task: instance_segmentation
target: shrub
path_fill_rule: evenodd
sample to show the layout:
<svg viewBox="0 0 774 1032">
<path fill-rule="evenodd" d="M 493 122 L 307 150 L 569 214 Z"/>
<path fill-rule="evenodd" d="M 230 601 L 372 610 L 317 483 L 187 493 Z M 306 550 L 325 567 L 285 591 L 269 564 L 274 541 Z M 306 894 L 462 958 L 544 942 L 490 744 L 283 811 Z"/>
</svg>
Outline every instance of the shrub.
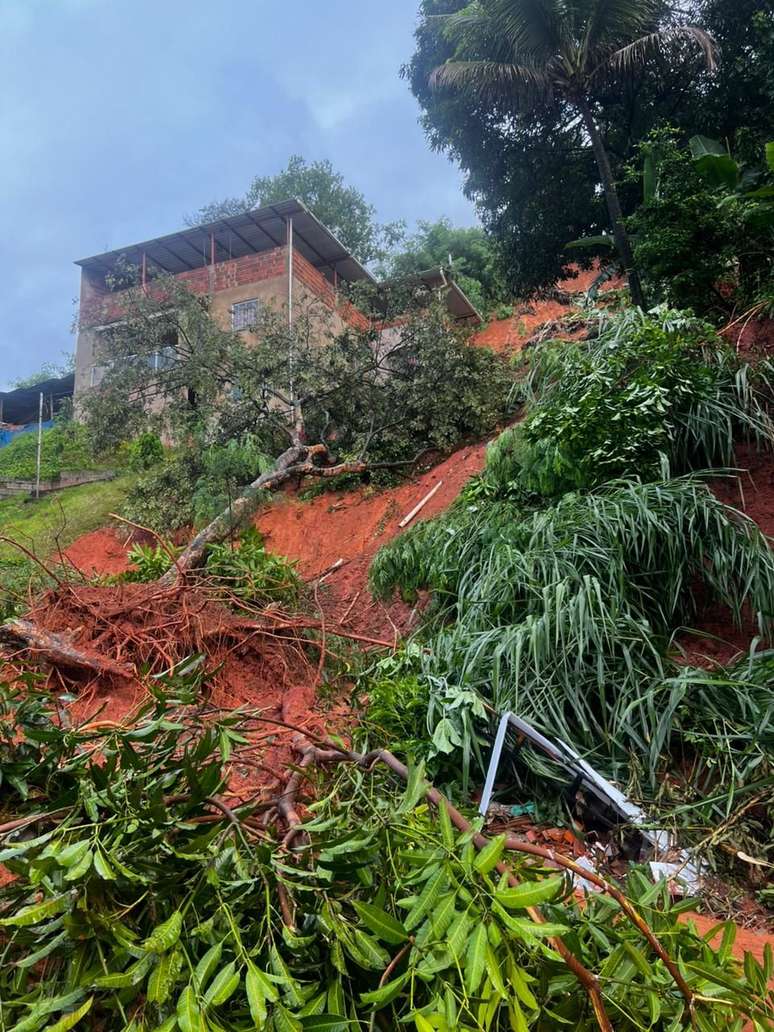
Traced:
<svg viewBox="0 0 774 1032">
<path fill-rule="evenodd" d="M 224 444 L 206 444 L 200 431 L 189 436 L 186 442 L 139 478 L 131 492 L 123 512 L 128 518 L 159 533 L 166 533 L 185 526 L 200 526 L 206 524 L 238 496 L 241 490 L 270 466 L 271 461 L 263 451 L 257 438 L 248 434 Z"/>
<path fill-rule="evenodd" d="M 167 457 L 161 464 L 140 476 L 130 490 L 125 504 L 122 509 L 122 514 L 137 524 L 163 534 L 194 523 L 195 512 L 192 491 L 201 469 L 197 454 L 181 451 Z"/>
<path fill-rule="evenodd" d="M 163 461 L 165 454 L 164 447 L 158 435 L 146 430 L 129 443 L 127 450 L 128 464 L 129 468 L 136 472 L 146 471 Z"/>
<path fill-rule="evenodd" d="M 664 458 L 674 472 L 733 463 L 734 440 L 745 435 L 769 447 L 774 441 L 774 428 L 765 406 L 770 390 L 767 365 L 754 368 L 740 361 L 732 350 L 707 325 L 682 313 L 661 309 L 647 316 L 632 308 L 619 316 L 601 316 L 599 337 L 582 343 L 551 342 L 535 349 L 524 391 L 531 406 L 523 426 L 501 438 L 492 450 L 492 473 L 501 483 L 505 478 L 504 464 L 509 466 L 508 479 L 513 479 L 519 469 L 522 489 L 550 497 L 568 490 L 591 487 L 617 476 L 632 474 L 644 479 L 659 476 Z"/>
<path fill-rule="evenodd" d="M 293 563 L 283 557 L 266 552 L 261 534 L 254 528 L 250 528 L 241 537 L 237 547 L 229 542 L 210 545 L 206 562 L 207 583 L 220 588 L 243 603 L 265 606 L 273 602 L 283 602 L 290 604 L 297 602 L 302 584 Z"/>
<path fill-rule="evenodd" d="M 89 433 L 85 427 L 77 423 L 65 422 L 43 431 L 41 446 L 41 478 L 46 479 L 54 478 L 66 470 L 91 470 L 97 466 Z M 31 480 L 36 477 L 37 455 L 37 433 L 29 432 L 17 436 L 5 447 L 0 450 L 0 478 Z"/>
</svg>

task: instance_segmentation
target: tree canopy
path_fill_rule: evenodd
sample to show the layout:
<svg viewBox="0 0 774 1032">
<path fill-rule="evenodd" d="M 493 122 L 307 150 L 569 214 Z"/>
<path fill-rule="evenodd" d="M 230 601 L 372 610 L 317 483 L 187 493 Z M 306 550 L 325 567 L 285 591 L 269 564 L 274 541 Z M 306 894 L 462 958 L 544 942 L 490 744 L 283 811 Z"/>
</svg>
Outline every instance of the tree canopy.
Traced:
<svg viewBox="0 0 774 1032">
<path fill-rule="evenodd" d="M 451 270 L 456 280 L 480 309 L 485 309 L 502 297 L 503 286 L 497 265 L 492 242 L 481 226 L 455 227 L 448 218 L 443 217 L 435 221 L 420 220 L 414 233 L 404 239 L 383 265 L 382 270 L 386 276 L 397 279 L 438 267 L 445 267 Z"/>
<path fill-rule="evenodd" d="M 401 224 L 382 225 L 377 222 L 375 208 L 356 187 L 346 183 L 342 174 L 327 160 L 309 162 L 300 155 L 292 155 L 285 168 L 273 175 L 256 176 L 243 196 L 228 198 L 207 204 L 186 219 L 190 225 L 195 225 L 292 198 L 296 198 L 308 206 L 313 212 L 361 262 L 368 263 L 382 256 L 384 252 L 400 235 Z"/>
<path fill-rule="evenodd" d="M 402 71 L 422 109 L 422 121 L 431 146 L 456 160 L 465 173 L 465 193 L 476 202 L 485 227 L 494 237 L 499 260 L 509 288 L 520 295 L 551 284 L 563 274 L 571 257 L 564 246 L 580 236 L 600 234 L 608 226 L 592 155 L 575 112 L 557 96 L 538 111 L 521 112 L 514 98 L 489 96 L 477 98 L 430 86 L 432 71 L 454 56 L 456 44 L 444 33 L 442 16 L 466 9 L 466 0 L 422 0 L 414 54 Z M 602 85 L 595 93 L 596 114 L 625 212 L 632 212 L 642 196 L 638 184 L 622 184 L 624 171 L 640 143 L 654 127 L 667 122 L 675 125 L 685 142 L 694 133 L 745 141 L 752 156 L 761 153 L 774 100 L 774 14 L 753 0 L 696 0 L 680 10 L 680 20 L 704 27 L 718 41 L 721 62 L 716 73 L 697 71 L 696 50 L 676 38 L 665 53 L 652 55 L 635 75 Z M 671 16 L 667 11 L 662 19 L 668 26 Z"/>
</svg>

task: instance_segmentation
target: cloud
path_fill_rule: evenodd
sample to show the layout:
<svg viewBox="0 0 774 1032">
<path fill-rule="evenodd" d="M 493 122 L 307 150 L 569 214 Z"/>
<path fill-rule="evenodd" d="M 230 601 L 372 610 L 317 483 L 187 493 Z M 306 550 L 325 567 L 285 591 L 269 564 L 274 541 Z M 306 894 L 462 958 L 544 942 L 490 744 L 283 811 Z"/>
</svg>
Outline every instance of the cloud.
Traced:
<svg viewBox="0 0 774 1032">
<path fill-rule="evenodd" d="M 449 216 L 460 222 L 473 221 L 472 208 L 462 196 L 458 172 L 442 157 L 429 151 L 417 122 L 418 110 L 397 70 L 410 56 L 418 0 L 394 0 L 389 6 L 375 0 L 329 0 L 321 5 L 305 0 L 221 0 L 217 5 L 205 0 L 0 0 L 0 49 L 4 71 L 4 93 L 0 116 L 0 193 L 5 207 L 0 256 L 5 272 L 0 308 L 5 343 L 0 346 L 0 383 L 29 372 L 71 344 L 72 300 L 79 288 L 74 259 L 179 229 L 185 214 L 212 200 L 244 192 L 254 175 L 277 172 L 294 152 L 311 159 L 327 158 L 375 204 L 382 219 Z"/>
</svg>

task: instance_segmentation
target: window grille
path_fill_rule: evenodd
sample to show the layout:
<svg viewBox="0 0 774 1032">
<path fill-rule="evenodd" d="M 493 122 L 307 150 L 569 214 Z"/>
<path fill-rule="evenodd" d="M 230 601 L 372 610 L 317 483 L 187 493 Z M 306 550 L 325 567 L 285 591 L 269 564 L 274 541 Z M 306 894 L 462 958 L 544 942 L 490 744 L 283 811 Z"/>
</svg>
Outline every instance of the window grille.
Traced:
<svg viewBox="0 0 774 1032">
<path fill-rule="evenodd" d="M 237 303 L 233 305 L 231 310 L 232 318 L 232 329 L 236 331 L 249 330 L 253 328 L 257 322 L 258 316 L 258 303 L 257 299 L 253 299 Z"/>
</svg>

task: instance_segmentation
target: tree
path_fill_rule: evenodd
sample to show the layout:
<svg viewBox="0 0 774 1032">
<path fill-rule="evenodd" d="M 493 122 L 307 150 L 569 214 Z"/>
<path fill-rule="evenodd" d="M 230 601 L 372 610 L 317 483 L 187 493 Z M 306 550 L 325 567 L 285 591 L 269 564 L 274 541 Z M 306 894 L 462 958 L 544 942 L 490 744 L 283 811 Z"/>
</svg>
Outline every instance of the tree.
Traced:
<svg viewBox="0 0 774 1032">
<path fill-rule="evenodd" d="M 659 29 L 658 20 L 663 6 L 656 0 L 622 0 L 606 2 L 558 4 L 555 0 L 475 0 L 467 8 L 446 18 L 445 31 L 455 45 L 455 55 L 432 72 L 433 85 L 463 90 L 484 99 L 505 94 L 523 111 L 537 110 L 560 99 L 578 115 L 594 155 L 616 245 L 628 278 L 634 303 L 644 306 L 644 297 L 635 264 L 612 169 L 596 111 L 596 93 L 600 85 L 614 76 L 625 77 L 671 40 L 683 36 L 700 44 L 708 66 L 714 64 L 714 45 L 708 34 L 695 26 L 675 25 Z"/>
<path fill-rule="evenodd" d="M 739 164 L 726 149 L 726 145 L 699 135 L 691 139 L 690 147 L 679 144 L 676 132 L 666 129 L 654 132 L 641 147 L 641 165 L 650 169 L 644 201 L 627 223 L 635 241 L 635 255 L 650 292 L 657 299 L 725 322 L 733 308 L 748 308 L 771 295 L 774 270 L 772 251 L 774 244 L 774 153 L 765 165 L 761 154 L 750 164 Z"/>
<path fill-rule="evenodd" d="M 186 219 L 192 225 L 209 222 L 255 208 L 294 198 L 306 204 L 313 212 L 361 262 L 367 263 L 381 257 L 389 246 L 399 238 L 402 228 L 398 223 L 383 225 L 377 223 L 375 209 L 358 189 L 346 184 L 343 177 L 328 160 L 309 162 L 299 155 L 292 155 L 286 168 L 274 175 L 256 176 L 244 196 L 211 203 Z"/>
<path fill-rule="evenodd" d="M 512 379 L 503 360 L 485 349 L 469 347 L 464 332 L 451 328 L 444 299 L 400 287 L 372 296 L 374 317 L 366 327 L 332 334 L 327 311 L 319 302 L 297 311 L 291 328 L 284 313 L 265 308 L 256 323 L 254 341 L 217 325 L 204 301 L 173 280 L 158 280 L 152 292 L 129 290 L 126 318 L 104 333 L 101 358 L 108 369 L 100 386 L 85 399 L 85 414 L 99 447 L 108 447 L 151 427 L 178 443 L 176 465 L 165 465 L 156 481 L 144 477 L 145 490 L 157 499 L 163 494 L 186 523 L 185 505 L 198 488 L 198 478 L 208 475 L 206 451 L 235 441 L 249 444 L 238 457 L 243 478 L 236 499 L 194 539 L 181 560 L 182 566 L 198 564 L 206 547 L 246 521 L 267 492 L 296 477 L 332 478 L 341 474 L 369 474 L 386 467 L 409 466 L 423 450 L 449 450 L 462 436 L 486 434 L 505 415 Z"/>
<path fill-rule="evenodd" d="M 434 69 L 454 56 L 455 45 L 444 32 L 444 17 L 465 8 L 467 0 L 422 0 L 414 54 L 401 71 L 422 109 L 422 123 L 432 148 L 446 153 L 464 170 L 466 195 L 475 201 L 483 225 L 489 233 L 508 291 L 520 297 L 549 286 L 567 274 L 571 253 L 565 251 L 567 242 L 582 236 L 598 236 L 608 225 L 604 201 L 598 189 L 594 157 L 574 111 L 559 98 L 537 110 L 524 112 L 508 94 L 478 98 L 467 92 L 432 89 L 429 80 Z M 627 182 L 624 171 L 654 127 L 673 125 L 684 144 L 696 133 L 725 140 L 745 162 L 757 161 L 764 143 L 771 137 L 771 111 L 774 107 L 774 11 L 755 0 L 693 0 L 681 4 L 683 20 L 703 26 L 717 40 L 722 59 L 715 71 L 697 70 L 695 48 L 678 37 L 625 77 L 599 82 L 594 104 L 625 213 L 632 213 L 643 197 L 638 183 Z"/>
<path fill-rule="evenodd" d="M 446 217 L 433 222 L 420 220 L 415 233 L 403 241 L 400 249 L 393 252 L 383 266 L 383 274 L 395 278 L 407 277 L 432 268 L 449 267 L 456 280 L 481 311 L 503 297 L 503 282 L 498 270 L 492 241 L 481 227 L 454 227 Z"/>
</svg>

